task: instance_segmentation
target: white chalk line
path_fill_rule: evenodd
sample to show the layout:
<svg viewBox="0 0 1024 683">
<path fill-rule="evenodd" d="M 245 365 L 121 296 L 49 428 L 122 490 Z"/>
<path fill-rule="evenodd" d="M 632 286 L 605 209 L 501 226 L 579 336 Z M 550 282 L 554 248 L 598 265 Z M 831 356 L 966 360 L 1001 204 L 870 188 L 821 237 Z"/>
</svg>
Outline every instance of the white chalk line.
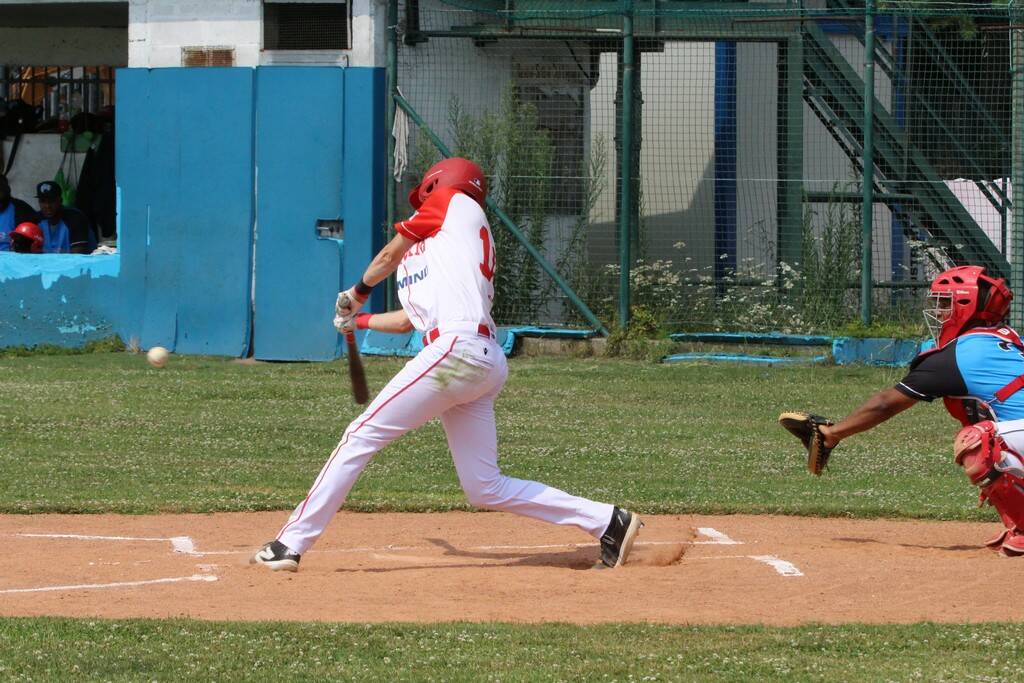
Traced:
<svg viewBox="0 0 1024 683">
<path fill-rule="evenodd" d="M 740 545 L 744 543 L 732 539 L 724 533 L 720 532 L 713 528 L 707 527 L 700 527 L 697 529 L 698 533 L 713 540 L 710 541 L 695 541 L 694 544 L 732 545 Z"/>
<path fill-rule="evenodd" d="M 220 555 L 248 555 L 254 551 L 250 549 L 238 550 L 220 550 L 200 551 L 196 549 L 193 539 L 187 536 L 165 537 L 141 537 L 53 533 L 20 533 L 15 535 L 19 537 L 65 539 L 96 541 L 156 542 L 170 542 L 174 552 L 198 557 Z M 739 545 L 744 544 L 710 527 L 697 528 L 698 533 L 711 540 L 655 541 L 637 541 L 634 546 L 685 545 Z M 515 550 L 529 551 L 550 549 L 598 547 L 600 543 L 558 543 L 554 544 L 507 545 L 480 545 L 467 548 L 471 551 Z M 356 554 L 424 550 L 426 546 L 398 546 L 390 545 L 381 547 L 361 547 L 311 551 L 312 552 L 335 554 Z"/>
<path fill-rule="evenodd" d="M 805 576 L 795 565 L 787 561 L 781 559 L 773 555 L 725 555 L 721 556 L 697 557 L 687 557 L 686 561 L 699 561 L 737 559 L 751 559 L 769 565 L 779 574 L 786 577 L 800 577 Z"/>
<path fill-rule="evenodd" d="M 138 537 L 66 534 L 20 533 L 15 536 L 34 538 L 52 538 L 82 540 L 111 541 L 146 542 L 171 542 L 174 552 L 192 555 L 196 554 L 194 543 L 190 537 L 186 536 L 168 537 Z"/>
<path fill-rule="evenodd" d="M 187 577 L 176 577 L 148 580 L 99 584 L 83 584 L 59 586 L 51 586 L 32 588 L 0 589 L 0 594 L 9 594 L 89 590 L 134 587 L 150 585 L 186 582 L 214 582 L 218 580 L 216 576 L 209 574 L 195 574 Z"/>
<path fill-rule="evenodd" d="M 55 538 L 84 540 L 155 542 L 171 542 L 173 552 L 193 556 L 231 555 L 248 554 L 253 550 L 229 550 L 197 551 L 193 540 L 187 536 L 165 537 L 136 537 L 63 534 L 20 533 L 16 536 L 36 538 Z M 637 541 L 634 546 L 690 545 L 742 545 L 743 541 L 737 541 L 712 527 L 698 527 L 697 533 L 711 540 L 661 541 Z M 735 559 L 739 558 L 750 559 L 769 565 L 781 576 L 798 577 L 805 575 L 793 564 L 772 555 L 733 555 L 696 558 L 690 556 L 690 560 Z M 468 551 L 519 550 L 528 551 L 554 549 L 596 547 L 598 543 L 561 543 L 557 544 L 513 545 L 484 545 L 469 547 Z M 379 559 L 387 559 L 379 553 L 398 552 L 427 549 L 423 546 L 383 546 L 310 551 L 328 554 L 370 554 Z M 61 590 L 57 587 L 37 590 Z"/>
</svg>

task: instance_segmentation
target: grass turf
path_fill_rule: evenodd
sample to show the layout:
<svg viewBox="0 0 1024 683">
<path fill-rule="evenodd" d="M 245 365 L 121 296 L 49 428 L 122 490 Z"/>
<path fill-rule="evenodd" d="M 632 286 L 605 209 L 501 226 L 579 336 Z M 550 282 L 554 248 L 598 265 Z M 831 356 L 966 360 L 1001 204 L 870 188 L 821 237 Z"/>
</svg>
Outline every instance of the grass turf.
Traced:
<svg viewBox="0 0 1024 683">
<path fill-rule="evenodd" d="M 920 405 L 868 433 L 854 437 L 836 450 L 828 473 L 818 480 L 806 473 L 801 446 L 775 422 L 779 411 L 804 408 L 837 417 L 847 412 L 873 392 L 898 380 L 901 371 L 870 368 L 756 368 L 721 365 L 663 365 L 601 359 L 513 358 L 510 379 L 497 404 L 500 462 L 506 474 L 545 482 L 588 497 L 660 513 L 786 513 L 806 515 L 895 516 L 945 519 L 995 519 L 991 509 L 975 509 L 976 494 L 951 459 L 951 441 L 956 426 L 939 405 Z M 358 412 L 350 397 L 344 363 L 244 365 L 219 358 L 174 357 L 166 370 L 151 369 L 141 356 L 125 352 L 0 358 L 0 395 L 6 398 L 0 454 L 0 512 L 101 512 L 210 511 L 288 509 L 301 499 L 347 424 Z M 422 511 L 466 508 L 439 424 L 435 421 L 392 444 L 371 462 L 348 501 L 349 509 Z M 367 359 L 371 390 L 379 389 L 399 369 L 401 361 Z"/>
<path fill-rule="evenodd" d="M 267 623 L 217 623 L 182 620 L 140 620 L 122 621 L 21 618 L 0 621 L 0 678 L 7 680 L 288 680 L 475 681 L 584 680 L 849 681 L 854 680 L 1019 681 L 1018 653 L 1024 645 L 1024 625 L 976 624 L 972 625 L 814 626 L 792 628 L 619 625 L 581 627 L 566 625 L 458 624 L 377 626 Z"/>
</svg>

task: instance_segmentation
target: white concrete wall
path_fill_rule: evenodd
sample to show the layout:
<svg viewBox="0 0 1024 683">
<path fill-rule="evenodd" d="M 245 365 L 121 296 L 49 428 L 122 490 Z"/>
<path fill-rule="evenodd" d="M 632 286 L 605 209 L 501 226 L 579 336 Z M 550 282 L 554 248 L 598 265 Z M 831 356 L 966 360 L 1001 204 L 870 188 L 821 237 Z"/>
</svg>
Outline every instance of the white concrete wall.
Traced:
<svg viewBox="0 0 1024 683">
<path fill-rule="evenodd" d="M 128 62 L 128 31 L 121 28 L 63 28 L 58 29 L 42 28 L 0 28 L 0 61 L 7 64 L 26 64 L 30 65 L 55 64 L 70 66 L 126 66 Z"/>
<path fill-rule="evenodd" d="M 641 204 L 648 260 L 672 260 L 682 268 L 688 258 L 704 261 L 713 235 L 713 195 L 710 191 L 714 170 L 714 79 L 715 47 L 713 43 L 667 42 L 663 52 L 643 53 L 640 74 L 642 94 Z M 590 138 L 592 146 L 600 137 L 609 153 L 603 184 L 605 189 L 591 217 L 593 223 L 614 224 L 618 189 L 615 141 L 617 123 L 614 99 L 616 95 L 617 59 L 616 53 L 603 53 L 600 59 L 600 78 L 590 94 Z M 591 234 L 591 252 L 596 258 L 612 262 L 618 259 L 614 229 Z"/>
<path fill-rule="evenodd" d="M 262 39 L 262 3 L 258 0 L 131 0 L 129 7 L 129 66 L 149 68 L 164 67 L 182 66 L 181 47 L 226 47 L 235 49 L 236 66 L 254 66 L 258 65 Z"/>
<path fill-rule="evenodd" d="M 263 0 L 129 0 L 129 67 L 153 68 L 181 66 L 182 47 L 232 48 L 235 52 L 235 66 L 256 66 L 262 64 L 339 64 L 353 66 L 384 66 L 386 58 L 385 18 L 386 14 L 386 0 L 351 0 L 352 27 L 352 49 L 344 51 L 263 51 Z"/>
</svg>

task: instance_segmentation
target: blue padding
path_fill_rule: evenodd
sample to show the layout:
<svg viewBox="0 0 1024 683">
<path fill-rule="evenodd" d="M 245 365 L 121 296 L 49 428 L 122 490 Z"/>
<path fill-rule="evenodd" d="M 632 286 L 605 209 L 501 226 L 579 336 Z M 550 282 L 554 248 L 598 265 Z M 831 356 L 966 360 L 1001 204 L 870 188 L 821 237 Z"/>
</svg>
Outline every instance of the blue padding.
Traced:
<svg viewBox="0 0 1024 683">
<path fill-rule="evenodd" d="M 508 328 L 508 331 L 518 336 L 564 339 L 583 339 L 593 337 L 598 334 L 595 330 L 583 329 L 536 327 L 537 326 L 517 326 Z"/>
<path fill-rule="evenodd" d="M 363 334 L 360 346 L 360 351 L 363 355 L 380 356 L 389 356 L 410 357 L 415 356 L 422 347 L 417 343 L 414 348 L 413 342 L 419 339 L 418 333 L 392 334 L 369 330 Z"/>
<path fill-rule="evenodd" d="M 246 68 L 160 69 L 118 70 L 117 171 L 122 200 L 122 247 L 124 286 L 140 294 L 133 297 L 131 316 L 143 347 L 162 345 L 181 353 L 241 356 L 247 353 L 250 331 L 250 301 L 253 222 L 254 70 Z"/>
<path fill-rule="evenodd" d="M 407 334 L 390 334 L 373 331 L 366 331 L 361 338 L 360 351 L 363 355 L 410 357 L 415 356 L 422 348 L 422 337 L 419 332 L 415 332 Z M 514 346 L 515 336 L 513 329 L 505 328 L 498 328 L 496 341 L 506 356 L 511 355 Z"/>
<path fill-rule="evenodd" d="M 341 199 L 343 156 L 344 69 L 332 67 L 263 67 L 257 70 L 257 229 L 255 275 L 254 357 L 266 360 L 326 360 L 338 357 L 340 338 L 332 324 L 335 297 L 342 288 L 342 241 L 316 238 L 316 219 L 339 219 L 342 215 Z M 345 220 L 345 247 L 356 235 L 373 231 L 377 226 Z M 356 178 L 353 183 L 361 186 L 366 182 Z"/>
<path fill-rule="evenodd" d="M 511 356 L 515 343 L 516 335 L 512 330 L 503 328 L 498 328 L 497 333 L 497 341 L 506 357 Z"/>
<path fill-rule="evenodd" d="M 839 365 L 862 364 L 890 367 L 905 367 L 922 351 L 922 342 L 915 340 L 903 340 L 884 338 L 856 338 L 842 337 L 835 340 L 832 351 L 835 362 Z"/>
<path fill-rule="evenodd" d="M 761 364 L 809 364 L 822 363 L 828 360 L 828 356 L 782 357 L 743 355 L 716 353 L 686 353 L 667 356 L 661 360 L 665 363 L 704 361 Z"/>
<path fill-rule="evenodd" d="M 828 336 L 808 335 L 795 335 L 776 333 L 675 333 L 670 335 L 670 340 L 683 342 L 728 343 L 747 343 L 775 345 L 814 346 L 832 344 L 833 338 Z"/>
</svg>

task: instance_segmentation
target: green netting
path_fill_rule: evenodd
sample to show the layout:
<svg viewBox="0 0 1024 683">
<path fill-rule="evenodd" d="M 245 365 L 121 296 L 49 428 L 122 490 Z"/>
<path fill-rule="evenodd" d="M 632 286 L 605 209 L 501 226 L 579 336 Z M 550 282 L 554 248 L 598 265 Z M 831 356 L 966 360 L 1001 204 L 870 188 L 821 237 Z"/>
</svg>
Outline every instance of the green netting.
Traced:
<svg viewBox="0 0 1024 683">
<path fill-rule="evenodd" d="M 841 0 L 748 3 L 650 2 L 456 2 L 400 3 L 397 83 L 405 99 L 454 153 L 477 160 L 488 174 L 493 198 L 604 323 L 614 325 L 619 311 L 620 236 L 623 219 L 628 223 L 631 310 L 674 330 L 834 332 L 862 318 L 865 3 Z M 936 272 L 955 263 L 978 263 L 1007 276 L 1010 243 L 1011 17 L 1005 3 L 951 2 L 878 2 L 874 27 L 873 182 L 870 309 L 874 321 L 917 324 L 924 288 Z M 498 246 L 496 317 L 500 324 L 585 325 L 580 312 L 492 215 Z M 399 148 L 409 158 L 397 193 L 400 199 L 439 154 L 425 133 L 414 126 Z M 623 92 L 624 13 L 633 6 L 635 92 Z M 622 206 L 619 177 L 632 177 L 633 206 Z M 621 130 L 623 108 L 632 100 L 634 126 L 629 136 Z M 624 144 L 633 146 L 633 168 L 621 168 Z"/>
</svg>

